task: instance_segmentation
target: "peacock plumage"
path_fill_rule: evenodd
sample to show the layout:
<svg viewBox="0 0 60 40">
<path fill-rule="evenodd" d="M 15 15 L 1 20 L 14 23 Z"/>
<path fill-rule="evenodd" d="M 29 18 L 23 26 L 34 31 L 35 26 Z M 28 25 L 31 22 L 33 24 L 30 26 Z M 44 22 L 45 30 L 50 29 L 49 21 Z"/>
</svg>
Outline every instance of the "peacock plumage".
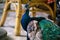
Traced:
<svg viewBox="0 0 60 40">
<path fill-rule="evenodd" d="M 24 30 L 27 31 L 27 29 L 26 29 L 28 24 L 31 20 L 31 18 L 29 16 L 29 10 L 28 8 L 23 16 L 22 15 L 21 23 Z"/>
<path fill-rule="evenodd" d="M 43 38 L 42 36 L 43 40 L 60 40 L 60 30 L 59 26 L 58 26 L 52 22 L 48 20 L 41 20 L 39 23 L 39 27 L 40 27 L 42 31 L 42 34 Z"/>
<path fill-rule="evenodd" d="M 29 8 L 27 8 L 23 16 L 22 15 L 21 24 L 23 29 L 26 31 L 27 31 L 27 26 L 29 24 L 30 21 L 35 20 L 39 21 L 45 19 L 45 18 L 41 17 L 36 18 L 36 17 L 30 18 L 30 16 L 29 16 Z M 29 37 L 27 36 L 27 40 L 30 40 Z M 28 7 L 28 5 L 25 6 Z M 27 35 L 28 35 L 28 34 Z"/>
<path fill-rule="evenodd" d="M 32 19 L 29 15 L 29 8 L 27 8 L 23 16 L 22 15 L 21 24 L 22 26 L 25 31 L 27 31 L 27 26 L 29 23 L 30 22 L 33 20 L 37 20 L 39 23 L 39 27 L 41 28 L 42 32 L 43 40 L 60 40 L 60 30 L 59 26 L 58 26 L 52 22 L 48 20 L 44 19 L 46 18 L 40 17 L 32 17 Z"/>
<path fill-rule="evenodd" d="M 26 10 L 23 16 L 22 15 L 21 24 L 22 26 L 25 31 L 27 31 L 27 26 L 30 21 L 35 20 L 39 21 L 44 19 L 46 18 L 40 17 L 32 17 L 32 19 L 29 15 L 29 8 L 27 8 L 29 6 L 28 5 L 27 3 L 26 6 L 27 10 L 26 8 Z"/>
</svg>

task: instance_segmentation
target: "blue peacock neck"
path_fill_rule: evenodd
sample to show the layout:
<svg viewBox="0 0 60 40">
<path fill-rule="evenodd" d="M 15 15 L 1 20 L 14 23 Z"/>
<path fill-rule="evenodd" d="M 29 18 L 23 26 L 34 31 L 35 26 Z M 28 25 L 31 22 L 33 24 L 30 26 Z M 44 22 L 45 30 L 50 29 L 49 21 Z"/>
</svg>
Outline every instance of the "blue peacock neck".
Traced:
<svg viewBox="0 0 60 40">
<path fill-rule="evenodd" d="M 29 16 L 29 9 L 27 9 L 26 8 L 25 15 Z"/>
</svg>

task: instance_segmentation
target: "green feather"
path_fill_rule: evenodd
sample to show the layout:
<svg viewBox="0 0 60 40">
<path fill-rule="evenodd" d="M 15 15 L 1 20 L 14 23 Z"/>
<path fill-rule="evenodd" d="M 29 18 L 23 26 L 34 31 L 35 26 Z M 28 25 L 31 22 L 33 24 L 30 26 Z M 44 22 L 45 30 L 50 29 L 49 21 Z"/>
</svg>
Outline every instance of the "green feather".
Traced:
<svg viewBox="0 0 60 40">
<path fill-rule="evenodd" d="M 58 40 L 58 38 L 60 38 L 60 37 L 57 36 L 60 35 L 60 30 L 59 26 L 58 26 L 52 22 L 48 20 L 43 20 L 39 22 L 39 27 L 41 28 L 43 37 L 43 40 Z M 60 39 L 59 39 L 59 40 L 60 40 Z"/>
</svg>

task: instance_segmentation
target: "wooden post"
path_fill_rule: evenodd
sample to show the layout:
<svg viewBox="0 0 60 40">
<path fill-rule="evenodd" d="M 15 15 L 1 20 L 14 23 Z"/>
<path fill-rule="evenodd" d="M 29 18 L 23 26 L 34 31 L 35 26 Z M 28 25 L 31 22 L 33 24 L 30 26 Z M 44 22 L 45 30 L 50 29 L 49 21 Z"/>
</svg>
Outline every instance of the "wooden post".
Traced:
<svg viewBox="0 0 60 40">
<path fill-rule="evenodd" d="M 55 0 L 54 5 L 54 21 L 56 21 L 56 12 L 57 6 L 56 8 L 57 3 L 56 5 L 56 0 Z"/>
<path fill-rule="evenodd" d="M 20 32 L 21 27 L 21 23 L 20 20 L 21 22 L 22 12 L 22 7 L 21 0 L 16 0 L 18 3 L 18 5 L 15 11 L 16 13 L 16 20 L 15 31 L 15 35 L 20 35 L 20 34 L 21 30 Z M 8 11 L 9 6 L 12 1 L 8 0 L 6 0 L 5 7 L 3 13 L 0 24 L 0 26 L 4 26 L 3 25 L 5 21 L 9 10 Z"/>
<path fill-rule="evenodd" d="M 18 36 L 20 35 L 21 29 L 21 21 L 20 23 L 21 19 L 22 14 L 21 16 L 22 12 L 22 7 L 21 0 L 18 0 L 18 5 L 16 11 L 16 18 L 15 29 L 15 35 Z"/>
<path fill-rule="evenodd" d="M 4 26 L 3 25 L 6 19 L 7 15 L 7 12 L 9 11 L 7 11 L 9 7 L 10 3 L 9 4 L 8 0 L 6 0 L 6 1 L 3 13 L 0 23 L 0 26 Z"/>
</svg>

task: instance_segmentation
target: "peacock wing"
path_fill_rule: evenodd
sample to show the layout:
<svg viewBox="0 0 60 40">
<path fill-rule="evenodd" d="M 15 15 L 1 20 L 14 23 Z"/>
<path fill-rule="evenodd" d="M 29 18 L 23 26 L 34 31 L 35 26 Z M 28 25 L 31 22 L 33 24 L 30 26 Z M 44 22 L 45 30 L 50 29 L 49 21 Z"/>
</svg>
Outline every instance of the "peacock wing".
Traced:
<svg viewBox="0 0 60 40">
<path fill-rule="evenodd" d="M 42 36 L 43 40 L 58 40 L 59 37 L 60 39 L 59 34 L 60 36 L 60 30 L 59 26 L 58 26 L 52 22 L 48 20 L 43 20 L 39 22 L 39 27 L 40 27 L 42 31 L 42 34 L 43 38 Z"/>
</svg>

